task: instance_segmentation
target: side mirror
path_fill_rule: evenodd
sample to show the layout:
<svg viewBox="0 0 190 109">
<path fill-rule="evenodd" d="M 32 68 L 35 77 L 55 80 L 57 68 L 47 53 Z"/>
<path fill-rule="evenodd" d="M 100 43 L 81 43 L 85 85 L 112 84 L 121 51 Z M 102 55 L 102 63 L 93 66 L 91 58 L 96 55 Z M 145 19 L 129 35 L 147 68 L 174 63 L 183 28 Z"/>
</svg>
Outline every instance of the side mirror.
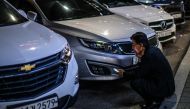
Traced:
<svg viewBox="0 0 190 109">
<path fill-rule="evenodd" d="M 32 11 L 28 11 L 27 14 L 28 19 L 33 20 L 31 21 L 35 21 L 37 17 L 37 13 L 36 13 Z"/>
<path fill-rule="evenodd" d="M 18 9 L 18 11 L 23 17 L 27 18 L 27 14 L 25 13 L 26 12 L 21 9 Z"/>
</svg>

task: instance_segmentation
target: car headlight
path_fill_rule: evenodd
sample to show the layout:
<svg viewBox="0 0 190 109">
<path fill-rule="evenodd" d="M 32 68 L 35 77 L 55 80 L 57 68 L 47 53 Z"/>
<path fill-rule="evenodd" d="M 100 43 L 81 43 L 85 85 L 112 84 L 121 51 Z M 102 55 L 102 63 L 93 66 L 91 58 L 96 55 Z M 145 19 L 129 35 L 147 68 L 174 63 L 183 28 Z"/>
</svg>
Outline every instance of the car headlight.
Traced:
<svg viewBox="0 0 190 109">
<path fill-rule="evenodd" d="M 72 55 L 72 51 L 68 43 L 62 52 L 61 55 L 61 59 L 64 64 L 68 64 L 70 62 Z"/>
<path fill-rule="evenodd" d="M 100 41 L 96 41 L 85 39 L 80 39 L 80 41 L 82 44 L 82 45 L 86 47 L 97 51 L 109 53 L 114 54 L 124 55 L 127 54 L 132 53 L 132 43 L 129 41 L 120 43 L 116 42 L 108 42 Z"/>
</svg>

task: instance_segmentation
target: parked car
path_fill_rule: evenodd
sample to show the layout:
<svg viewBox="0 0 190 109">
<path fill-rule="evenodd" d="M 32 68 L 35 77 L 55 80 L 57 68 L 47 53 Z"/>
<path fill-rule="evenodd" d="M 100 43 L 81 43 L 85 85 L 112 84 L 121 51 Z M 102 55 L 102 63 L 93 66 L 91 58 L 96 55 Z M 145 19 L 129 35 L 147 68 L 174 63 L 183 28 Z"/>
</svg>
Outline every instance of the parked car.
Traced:
<svg viewBox="0 0 190 109">
<path fill-rule="evenodd" d="M 72 52 L 65 38 L 57 34 L 45 27 L 39 24 L 27 19 L 22 16 L 10 5 L 6 1 L 2 0 L 0 2 L 0 41 L 0 51 L 1 49 L 0 58 L 0 109 L 47 109 L 60 108 L 64 109 L 70 106 L 74 103 L 76 99 L 79 86 L 78 79 L 78 67 L 76 61 Z M 35 18 L 35 15 L 31 13 L 28 13 L 30 18 Z"/>
<path fill-rule="evenodd" d="M 167 12 L 174 17 L 174 20 L 176 25 L 180 25 L 185 23 L 185 13 L 184 6 L 184 2 L 179 0 L 160 0 L 162 1 L 158 0 L 136 0 L 139 2 L 143 4 L 151 6 L 157 8 L 162 9 Z"/>
<path fill-rule="evenodd" d="M 80 79 L 87 80 L 113 80 L 121 78 L 123 74 L 119 74 L 117 69 L 120 68 L 132 69 L 136 67 L 137 59 L 134 54 L 132 50 L 130 36 L 137 32 L 144 32 L 148 37 L 151 45 L 156 46 L 160 45 L 155 34 L 154 30 L 142 24 L 131 21 L 123 17 L 114 14 L 109 11 L 105 8 L 93 1 L 89 0 L 22 0 L 7 0 L 13 4 L 16 8 L 24 10 L 25 12 L 32 11 L 38 13 L 38 22 L 43 24 L 55 31 L 65 36 L 69 42 L 75 54 L 79 67 L 79 75 Z"/>
<path fill-rule="evenodd" d="M 112 12 L 125 17 L 128 18 L 130 18 L 135 21 L 138 22 L 142 23 L 148 26 L 149 26 L 156 31 L 160 42 L 166 42 L 171 40 L 175 40 L 176 38 L 175 33 L 176 35 L 176 25 L 174 24 L 173 17 L 167 13 L 165 11 L 148 6 L 142 5 L 133 0 L 95 0 L 100 3 L 106 7 Z"/>
<path fill-rule="evenodd" d="M 186 18 L 190 18 L 190 0 L 184 0 L 184 3 L 185 15 Z"/>
</svg>

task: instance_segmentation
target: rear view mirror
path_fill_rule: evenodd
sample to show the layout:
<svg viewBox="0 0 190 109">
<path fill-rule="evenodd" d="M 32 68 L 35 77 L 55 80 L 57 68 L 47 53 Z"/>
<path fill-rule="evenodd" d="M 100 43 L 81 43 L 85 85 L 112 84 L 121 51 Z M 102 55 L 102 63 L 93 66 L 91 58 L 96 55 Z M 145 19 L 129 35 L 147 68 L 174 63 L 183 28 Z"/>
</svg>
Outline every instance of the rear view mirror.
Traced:
<svg viewBox="0 0 190 109">
<path fill-rule="evenodd" d="M 36 13 L 32 11 L 28 11 L 27 15 L 28 19 L 33 20 L 31 21 L 35 21 L 37 17 L 37 13 Z"/>
</svg>

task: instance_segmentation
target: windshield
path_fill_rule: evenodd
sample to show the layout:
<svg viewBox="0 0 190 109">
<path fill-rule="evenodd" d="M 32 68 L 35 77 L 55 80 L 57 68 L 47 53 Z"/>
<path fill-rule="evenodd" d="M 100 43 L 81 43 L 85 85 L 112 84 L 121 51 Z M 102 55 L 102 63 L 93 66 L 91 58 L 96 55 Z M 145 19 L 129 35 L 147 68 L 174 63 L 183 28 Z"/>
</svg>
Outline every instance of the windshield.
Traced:
<svg viewBox="0 0 190 109">
<path fill-rule="evenodd" d="M 37 1 L 36 1 L 39 6 L 43 12 L 49 20 L 54 21 L 68 20 L 75 19 L 86 18 L 99 16 L 108 15 L 112 14 L 112 13 L 108 11 L 108 10 L 94 2 L 86 0 L 39 0 Z"/>
<path fill-rule="evenodd" d="M 140 2 L 146 4 L 167 4 L 171 3 L 171 0 L 137 0 Z"/>
<path fill-rule="evenodd" d="M 21 23 L 26 21 L 28 20 L 23 17 L 8 5 L 4 2 L 1 0 L 0 3 L 0 11 L 1 9 L 0 14 L 0 26 L 3 26 L 16 24 Z"/>
<path fill-rule="evenodd" d="M 98 0 L 98 2 L 99 2 L 104 5 L 105 5 L 110 8 L 118 7 L 127 6 L 131 6 L 140 5 L 140 4 L 133 0 Z"/>
</svg>

